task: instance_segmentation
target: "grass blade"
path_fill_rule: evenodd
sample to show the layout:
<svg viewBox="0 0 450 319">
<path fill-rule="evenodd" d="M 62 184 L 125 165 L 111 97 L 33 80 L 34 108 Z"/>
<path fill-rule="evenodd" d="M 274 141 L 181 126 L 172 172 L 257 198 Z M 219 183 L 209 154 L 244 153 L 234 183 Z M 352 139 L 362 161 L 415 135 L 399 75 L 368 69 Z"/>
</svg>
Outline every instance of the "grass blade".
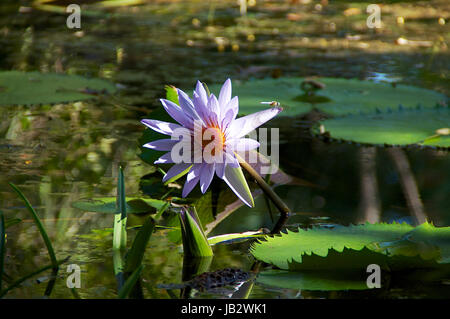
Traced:
<svg viewBox="0 0 450 319">
<path fill-rule="evenodd" d="M 0 292 L 2 289 L 2 281 L 4 269 L 4 264 L 5 246 L 5 221 L 4 216 L 2 211 L 0 211 Z"/>
<path fill-rule="evenodd" d="M 43 225 L 39 217 L 36 212 L 22 192 L 12 183 L 9 183 L 10 185 L 24 202 L 27 208 L 30 212 L 39 231 L 43 239 L 48 251 L 54 271 L 58 269 L 58 262 L 52 246 L 51 242 Z"/>
<path fill-rule="evenodd" d="M 131 275 L 126 281 L 120 290 L 118 294 L 118 298 L 121 299 L 125 299 L 130 293 L 138 281 L 143 268 L 143 267 L 142 263 Z"/>
</svg>

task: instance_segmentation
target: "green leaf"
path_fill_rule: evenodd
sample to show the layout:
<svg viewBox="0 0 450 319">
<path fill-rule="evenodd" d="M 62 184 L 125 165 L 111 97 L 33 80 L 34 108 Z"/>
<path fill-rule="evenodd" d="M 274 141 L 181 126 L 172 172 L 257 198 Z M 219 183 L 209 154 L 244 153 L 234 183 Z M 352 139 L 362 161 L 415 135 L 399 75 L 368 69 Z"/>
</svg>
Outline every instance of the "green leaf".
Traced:
<svg viewBox="0 0 450 319">
<path fill-rule="evenodd" d="M 179 215 L 179 221 L 180 219 L 182 237 L 184 254 L 188 256 L 197 257 L 203 257 L 212 256 L 213 252 L 211 247 L 204 233 L 195 209 L 194 207 L 190 207 L 186 208 L 183 208 Z"/>
<path fill-rule="evenodd" d="M 436 228 L 429 224 L 424 224 L 415 228 L 407 224 L 387 224 L 383 223 L 375 224 L 367 223 L 362 225 L 338 226 L 332 229 L 327 229 L 316 227 L 306 230 L 299 229 L 297 233 L 290 231 L 279 236 L 267 237 L 267 241 L 253 245 L 251 251 L 254 257 L 267 263 L 271 263 L 281 269 L 290 270 L 307 270 L 330 269 L 359 269 L 372 263 L 393 269 L 398 269 L 420 267 L 437 267 L 438 263 L 447 263 L 450 244 L 448 238 L 450 227 Z"/>
<path fill-rule="evenodd" d="M 417 109 L 406 109 L 400 108 L 395 111 L 388 112 L 367 114 L 353 115 L 326 120 L 322 121 L 313 128 L 314 133 L 332 137 L 331 138 L 365 144 L 376 145 L 417 145 L 430 146 L 444 148 L 450 148 L 450 135 L 438 135 L 439 130 L 450 126 L 450 107 L 436 107 L 432 109 L 415 108 Z"/>
<path fill-rule="evenodd" d="M 127 298 L 130 293 L 133 289 L 139 279 L 141 273 L 143 269 L 143 265 L 141 264 L 128 278 L 125 282 L 121 288 L 118 293 L 118 297 L 119 299 L 123 299 Z"/>
<path fill-rule="evenodd" d="M 86 78 L 76 75 L 69 75 L 48 73 L 9 71 L 4 71 L 0 73 L 0 105 L 24 105 L 41 104 L 64 103 L 91 99 L 100 94 L 110 94 L 116 91 L 115 86 L 111 83 L 105 80 L 92 78 L 93 79 Z"/>
<path fill-rule="evenodd" d="M 88 199 L 80 200 L 72 203 L 71 206 L 84 211 L 114 214 L 118 212 L 117 203 L 117 197 L 102 197 L 104 198 Z M 158 211 L 164 207 L 168 203 L 165 201 L 148 198 L 126 197 L 126 208 L 127 214 L 154 213 Z"/>
<path fill-rule="evenodd" d="M 165 86 L 166 94 L 166 99 L 178 105 L 179 105 L 179 101 L 178 94 L 176 87 L 175 87 L 171 85 L 167 85 Z"/>
<path fill-rule="evenodd" d="M 314 254 L 322 257 L 326 257 L 331 249 L 341 253 L 346 248 L 360 251 L 371 243 L 398 239 L 403 235 L 412 230 L 414 228 L 407 224 L 371 224 L 367 223 L 363 225 L 338 226 L 332 229 L 328 229 L 316 227 L 306 230 L 300 229 L 296 232 L 288 231 L 278 236 L 266 237 L 266 241 L 253 245 L 251 251 L 254 257 L 265 262 L 270 263 L 281 269 L 289 269 L 289 265 L 293 262 L 302 263 L 304 256 Z"/>
<path fill-rule="evenodd" d="M 140 229 L 135 238 L 131 247 L 126 256 L 125 272 L 130 273 L 135 271 L 142 263 L 142 262 L 147 244 L 153 232 L 155 224 L 152 218 L 148 217 Z"/>
<path fill-rule="evenodd" d="M 122 167 L 119 167 L 118 181 L 117 192 L 117 211 L 114 217 L 113 238 L 113 249 L 117 249 L 121 250 L 126 248 L 127 234 L 126 230 L 127 216 L 125 194 L 125 189 L 123 171 Z"/>
<path fill-rule="evenodd" d="M 319 82 L 325 84 L 325 88 L 314 92 L 313 96 L 307 96 L 300 86 L 306 78 L 279 78 L 277 79 L 266 79 L 243 82 L 233 81 L 233 95 L 239 96 L 239 114 L 246 115 L 271 107 L 260 102 L 278 101 L 284 109 L 279 116 L 296 116 L 308 112 L 314 107 L 330 115 L 345 115 L 350 113 L 357 114 L 362 111 L 366 113 L 373 112 L 377 110 L 386 111 L 390 108 L 396 108 L 400 105 L 407 107 L 416 107 L 419 103 L 424 107 L 433 107 L 438 103 L 447 101 L 447 97 L 440 93 L 421 88 L 399 84 L 394 86 L 386 83 L 377 83 L 353 79 L 327 78 L 318 78 Z M 212 93 L 220 93 L 220 85 L 210 86 Z"/>
<path fill-rule="evenodd" d="M 359 279 L 359 274 L 355 273 L 345 273 L 339 272 L 321 271 L 292 272 L 283 270 L 267 270 L 259 273 L 257 277 L 257 283 L 278 288 L 289 289 L 319 291 L 359 290 L 363 290 L 368 289 L 366 279 Z"/>
<path fill-rule="evenodd" d="M 57 270 L 58 268 L 58 262 L 55 255 L 53 247 L 45 229 L 38 215 L 25 196 L 13 183 L 9 183 L 10 185 L 22 200 L 30 213 L 42 237 L 47 248 L 47 250 L 53 266 L 53 270 Z"/>
<path fill-rule="evenodd" d="M 424 223 L 406 234 L 403 237 L 397 241 L 391 242 L 384 242 L 378 243 L 371 248 L 375 250 L 387 251 L 391 254 L 409 256 L 420 256 L 423 260 L 428 260 L 432 259 L 441 264 L 450 263 L 450 227 L 435 227 L 429 223 Z"/>
<path fill-rule="evenodd" d="M 265 236 L 267 235 L 263 234 L 259 231 L 247 231 L 249 232 L 235 233 L 226 234 L 210 237 L 208 239 L 209 244 L 212 245 L 228 243 L 233 243 L 238 241 L 242 241 L 251 239 L 260 238 Z"/>
</svg>

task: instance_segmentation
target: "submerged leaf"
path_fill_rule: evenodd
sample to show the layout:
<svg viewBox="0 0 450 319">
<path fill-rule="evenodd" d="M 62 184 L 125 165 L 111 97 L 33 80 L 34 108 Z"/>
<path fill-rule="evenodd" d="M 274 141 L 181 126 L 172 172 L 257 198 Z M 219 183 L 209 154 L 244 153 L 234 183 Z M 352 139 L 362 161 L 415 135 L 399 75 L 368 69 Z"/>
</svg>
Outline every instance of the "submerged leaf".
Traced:
<svg viewBox="0 0 450 319">
<path fill-rule="evenodd" d="M 116 201 L 116 197 L 105 197 L 101 198 L 80 200 L 72 203 L 71 205 L 72 207 L 80 209 L 84 211 L 114 214 L 117 213 L 118 209 Z M 153 213 L 162 208 L 167 202 L 165 201 L 148 198 L 126 197 L 126 210 L 128 214 Z"/>
<path fill-rule="evenodd" d="M 361 280 L 359 274 L 351 273 L 337 273 L 326 271 L 293 272 L 282 270 L 267 270 L 258 274 L 257 279 L 257 283 L 280 288 L 288 289 L 329 291 L 348 290 L 363 290 L 368 289 L 365 278 Z"/>
</svg>

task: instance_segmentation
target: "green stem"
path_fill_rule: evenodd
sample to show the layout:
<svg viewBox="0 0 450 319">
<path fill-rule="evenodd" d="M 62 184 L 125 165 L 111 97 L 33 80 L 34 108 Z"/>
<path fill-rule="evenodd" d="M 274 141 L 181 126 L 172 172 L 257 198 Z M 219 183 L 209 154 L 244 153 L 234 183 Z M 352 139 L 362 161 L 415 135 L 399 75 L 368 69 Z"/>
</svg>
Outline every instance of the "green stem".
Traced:
<svg viewBox="0 0 450 319">
<path fill-rule="evenodd" d="M 259 174 L 254 170 L 252 166 L 245 161 L 242 157 L 235 153 L 236 157 L 240 163 L 241 167 L 243 167 L 256 181 L 263 191 L 269 198 L 273 202 L 275 206 L 279 211 L 281 215 L 275 226 L 271 233 L 279 233 L 291 214 L 291 212 L 289 208 L 273 190 Z"/>
<path fill-rule="evenodd" d="M 4 264 L 5 246 L 5 221 L 4 216 L 2 211 L 0 211 L 0 292 L 2 289 L 2 281 L 4 270 Z"/>
</svg>

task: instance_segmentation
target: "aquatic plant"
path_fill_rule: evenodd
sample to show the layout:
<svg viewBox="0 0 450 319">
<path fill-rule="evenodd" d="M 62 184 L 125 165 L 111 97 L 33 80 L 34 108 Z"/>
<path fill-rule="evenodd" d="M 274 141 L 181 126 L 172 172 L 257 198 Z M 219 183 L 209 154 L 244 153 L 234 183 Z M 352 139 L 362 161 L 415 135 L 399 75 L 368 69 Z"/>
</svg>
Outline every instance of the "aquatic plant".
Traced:
<svg viewBox="0 0 450 319">
<path fill-rule="evenodd" d="M 278 114 L 282 109 L 278 107 L 268 109 L 236 119 L 239 110 L 238 97 L 232 98 L 231 80 L 229 78 L 222 87 L 218 98 L 213 94 L 208 94 L 203 84 L 198 80 L 192 101 L 186 93 L 179 89 L 177 90 L 179 105 L 167 99 L 161 99 L 162 104 L 167 112 L 178 124 L 151 119 L 145 119 L 140 122 L 156 132 L 171 136 L 171 139 L 163 139 L 146 143 L 144 147 L 161 151 L 170 151 L 158 159 L 154 164 L 174 163 L 162 180 L 167 181 L 187 171 L 187 179 L 181 196 L 186 197 L 199 182 L 201 192 L 205 193 L 215 175 L 224 180 L 238 197 L 249 206 L 253 206 L 253 198 L 243 175 L 238 158 L 235 152 L 252 150 L 259 146 L 259 142 L 243 137 Z M 183 153 L 182 158 L 175 152 L 179 152 L 180 143 L 184 151 L 194 149 L 188 154 Z"/>
</svg>

